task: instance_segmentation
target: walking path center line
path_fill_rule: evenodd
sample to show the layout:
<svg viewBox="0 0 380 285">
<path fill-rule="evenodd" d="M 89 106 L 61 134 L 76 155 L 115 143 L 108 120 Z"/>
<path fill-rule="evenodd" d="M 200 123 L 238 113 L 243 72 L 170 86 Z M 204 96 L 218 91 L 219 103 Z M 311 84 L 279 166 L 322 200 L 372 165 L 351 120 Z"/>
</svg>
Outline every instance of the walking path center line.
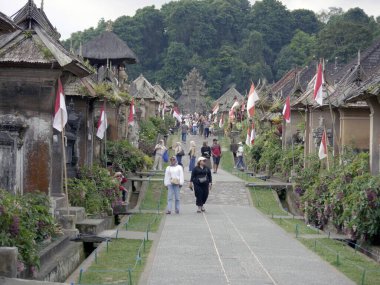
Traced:
<svg viewBox="0 0 380 285">
<path fill-rule="evenodd" d="M 242 241 L 249 250 L 251 254 L 256 260 L 260 265 L 263 270 L 269 278 L 273 283 L 274 285 L 278 285 L 278 284 L 274 279 L 269 272 L 265 267 L 258 257 L 251 248 L 246 241 L 239 230 L 238 230 L 236 226 L 231 219 L 224 210 L 222 206 L 218 206 L 221 208 L 223 215 L 227 218 L 229 222 L 232 226 Z"/>
<path fill-rule="evenodd" d="M 210 227 L 209 223 L 205 214 L 203 212 L 203 216 L 207 225 L 209 231 L 211 236 L 211 238 L 213 242 L 214 247 L 220 263 L 224 276 L 226 279 L 227 284 L 230 284 L 230 281 L 228 277 L 222 261 L 219 251 L 216 244 L 215 239 Z"/>
</svg>

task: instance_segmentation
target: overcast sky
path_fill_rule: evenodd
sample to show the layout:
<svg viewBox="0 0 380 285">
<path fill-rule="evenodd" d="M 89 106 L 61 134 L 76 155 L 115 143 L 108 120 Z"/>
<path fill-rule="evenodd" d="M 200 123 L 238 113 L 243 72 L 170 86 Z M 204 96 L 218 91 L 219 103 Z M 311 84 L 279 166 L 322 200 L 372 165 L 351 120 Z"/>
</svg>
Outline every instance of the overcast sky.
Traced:
<svg viewBox="0 0 380 285">
<path fill-rule="evenodd" d="M 114 20 L 118 17 L 124 15 L 134 15 L 136 10 L 145 6 L 152 5 L 159 7 L 163 4 L 171 1 L 169 0 L 44 0 L 44 10 L 52 23 L 62 35 L 62 39 L 68 38 L 72 32 L 85 29 L 97 25 L 98 20 L 102 18 Z M 311 9 L 318 12 L 329 7 L 341 7 L 345 10 L 358 6 L 365 10 L 367 14 L 376 16 L 380 15 L 380 0 L 280 0 L 291 10 L 301 8 Z M 0 0 L 0 11 L 10 16 L 17 12 L 28 0 Z M 39 8 L 41 0 L 34 0 Z M 256 1 L 250 0 L 251 4 Z"/>
</svg>

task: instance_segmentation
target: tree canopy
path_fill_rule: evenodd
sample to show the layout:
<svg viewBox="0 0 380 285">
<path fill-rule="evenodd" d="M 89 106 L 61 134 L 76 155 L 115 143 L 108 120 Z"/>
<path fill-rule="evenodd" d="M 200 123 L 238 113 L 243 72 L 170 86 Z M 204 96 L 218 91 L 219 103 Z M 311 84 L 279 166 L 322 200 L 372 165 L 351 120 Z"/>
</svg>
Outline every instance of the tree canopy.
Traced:
<svg viewBox="0 0 380 285">
<path fill-rule="evenodd" d="M 256 1 L 252 6 L 248 0 L 179 0 L 163 5 L 160 10 L 150 6 L 138 10 L 134 16 L 121 16 L 113 22 L 113 32 L 126 41 L 139 58 L 139 63 L 126 67 L 131 79 L 143 72 L 148 80 L 162 84 L 164 88 L 173 89 L 179 96 L 179 88 L 186 74 L 195 66 L 207 81 L 209 96 L 217 98 L 233 84 L 243 95 L 248 89 L 251 81 L 257 82 L 260 78 L 271 82 L 277 80 L 292 67 L 306 65 L 313 60 L 321 57 L 346 62 L 355 55 L 359 49 L 364 50 L 380 35 L 380 18 L 369 17 L 361 8 L 351 9 L 345 12 L 340 8 L 333 7 L 316 14 L 311 10 L 300 9 L 291 11 L 279 1 L 275 0 Z M 80 45 L 98 35 L 107 28 L 107 22 L 101 18 L 97 27 L 74 33 L 63 44 L 68 48 L 78 49 Z"/>
</svg>

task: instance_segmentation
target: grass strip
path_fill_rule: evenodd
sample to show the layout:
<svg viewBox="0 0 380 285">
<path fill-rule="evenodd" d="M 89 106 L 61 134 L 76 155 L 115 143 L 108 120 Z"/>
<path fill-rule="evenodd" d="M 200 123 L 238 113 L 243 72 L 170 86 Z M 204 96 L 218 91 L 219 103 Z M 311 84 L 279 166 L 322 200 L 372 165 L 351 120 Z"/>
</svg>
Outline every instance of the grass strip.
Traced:
<svg viewBox="0 0 380 285">
<path fill-rule="evenodd" d="M 82 275 L 82 279 L 80 284 L 129 284 L 129 278 L 128 269 L 133 268 L 136 262 L 137 253 L 143 241 L 141 240 L 113 239 L 109 244 L 108 249 L 105 249 L 99 253 L 96 260 L 92 264 Z M 141 264 L 137 262 L 137 265 L 131 273 L 132 277 L 132 284 L 137 284 L 147 259 L 152 243 L 151 241 L 145 241 L 145 251 L 141 249 Z"/>
<path fill-rule="evenodd" d="M 290 233 L 294 233 L 295 234 L 297 229 L 299 235 L 306 234 L 313 235 L 311 234 L 316 234 L 320 233 L 317 230 L 307 226 L 304 222 L 303 220 L 295 219 L 286 219 L 274 218 L 273 221 L 275 222 L 280 226 L 286 231 Z"/>
<path fill-rule="evenodd" d="M 380 284 L 380 265 L 366 256 L 358 252 L 355 252 L 355 250 L 342 242 L 331 239 L 309 239 L 299 238 L 299 241 L 303 243 L 308 249 L 315 251 L 318 255 L 331 264 L 343 273 L 349 278 L 358 284 L 372 285 L 373 284 Z"/>
<path fill-rule="evenodd" d="M 276 195 L 273 190 L 257 187 L 251 187 L 249 188 L 253 203 L 254 206 L 262 212 L 267 215 L 288 215 L 288 213 L 281 208 L 277 200 L 274 195 Z"/>
<path fill-rule="evenodd" d="M 223 154 L 220 163 L 220 167 L 224 170 L 248 182 L 259 182 L 260 180 L 256 178 L 249 175 L 243 171 L 238 170 L 234 168 L 235 164 L 235 163 L 232 152 L 229 150 L 230 148 L 230 143 L 228 138 L 224 137 L 220 139 L 221 147 L 224 149 L 229 149 L 227 151 L 223 151 Z"/>
<path fill-rule="evenodd" d="M 163 182 L 159 181 L 151 181 L 148 186 L 148 188 L 143 201 L 142 202 L 141 206 L 141 210 L 157 210 L 157 208 L 159 200 L 160 200 L 160 205 L 159 209 L 163 211 L 166 207 L 167 199 L 167 190 L 164 186 Z"/>
<path fill-rule="evenodd" d="M 138 213 L 134 214 L 129 217 L 129 221 L 127 226 L 127 230 L 130 231 L 137 231 L 144 232 L 146 231 L 149 224 L 150 224 L 150 231 L 153 232 L 157 232 L 158 229 L 161 221 L 162 215 L 153 214 L 147 213 L 141 214 L 143 213 Z M 156 220 L 155 216 L 157 216 Z"/>
</svg>

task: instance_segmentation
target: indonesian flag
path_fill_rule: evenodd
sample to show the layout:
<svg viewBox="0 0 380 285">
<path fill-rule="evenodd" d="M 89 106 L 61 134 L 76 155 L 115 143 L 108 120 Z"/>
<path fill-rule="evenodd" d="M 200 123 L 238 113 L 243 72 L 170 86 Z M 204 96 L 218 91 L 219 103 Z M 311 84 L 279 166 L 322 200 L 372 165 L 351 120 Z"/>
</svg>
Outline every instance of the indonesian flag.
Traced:
<svg viewBox="0 0 380 285">
<path fill-rule="evenodd" d="M 323 83 L 324 85 L 323 70 L 322 65 L 323 64 L 319 63 L 316 76 L 314 88 L 314 100 L 320 105 L 324 104 L 323 103 Z"/>
<path fill-rule="evenodd" d="M 173 112 L 173 117 L 177 119 L 177 121 L 181 123 L 182 122 L 182 118 L 177 107 L 174 107 Z"/>
<path fill-rule="evenodd" d="M 290 97 L 289 95 L 286 99 L 286 101 L 283 109 L 283 113 L 282 113 L 286 122 L 286 123 L 290 123 L 291 117 L 290 101 Z"/>
<path fill-rule="evenodd" d="M 249 127 L 247 130 L 246 142 L 245 142 L 247 146 L 251 146 L 251 130 Z"/>
<path fill-rule="evenodd" d="M 239 107 L 239 103 L 236 99 L 230 110 L 232 110 L 232 112 L 235 108 Z"/>
<path fill-rule="evenodd" d="M 60 78 L 58 78 L 58 86 L 55 103 L 55 110 L 53 124 L 53 128 L 54 128 L 60 132 L 62 132 L 62 131 L 66 124 L 68 119 L 67 111 L 65 102 L 65 98 L 63 89 L 62 84 Z"/>
<path fill-rule="evenodd" d="M 219 123 L 219 128 L 222 128 L 224 124 L 223 119 L 223 114 L 220 118 Z"/>
<path fill-rule="evenodd" d="M 252 82 L 251 87 L 248 96 L 247 104 L 247 108 L 248 118 L 250 118 L 254 116 L 255 110 L 255 102 L 259 100 L 259 98 L 257 92 L 256 92 L 254 84 Z"/>
<path fill-rule="evenodd" d="M 213 115 L 216 115 L 219 109 L 219 104 L 216 104 L 213 109 L 212 112 Z"/>
<path fill-rule="evenodd" d="M 107 118 L 105 110 L 105 108 L 104 108 L 106 103 L 104 101 L 104 104 L 101 109 L 100 117 L 98 123 L 96 136 L 100 139 L 103 139 L 107 128 L 108 126 Z"/>
<path fill-rule="evenodd" d="M 252 123 L 251 129 L 250 140 L 250 144 L 253 145 L 256 137 L 256 135 L 254 123 Z"/>
<path fill-rule="evenodd" d="M 246 106 L 245 102 L 243 102 L 241 108 L 241 112 L 244 112 L 245 110 L 245 104 Z"/>
<path fill-rule="evenodd" d="M 135 108 L 134 104 L 134 100 L 133 97 L 130 105 L 130 110 L 128 119 L 128 123 L 129 125 L 133 125 L 134 123 Z"/>
<path fill-rule="evenodd" d="M 229 116 L 230 120 L 233 120 L 235 117 L 234 110 L 232 107 L 229 112 Z"/>
<path fill-rule="evenodd" d="M 327 137 L 326 130 L 324 130 L 322 135 L 321 142 L 319 150 L 319 157 L 321 160 L 327 157 L 328 156 L 327 151 L 328 151 L 327 146 Z"/>
</svg>

